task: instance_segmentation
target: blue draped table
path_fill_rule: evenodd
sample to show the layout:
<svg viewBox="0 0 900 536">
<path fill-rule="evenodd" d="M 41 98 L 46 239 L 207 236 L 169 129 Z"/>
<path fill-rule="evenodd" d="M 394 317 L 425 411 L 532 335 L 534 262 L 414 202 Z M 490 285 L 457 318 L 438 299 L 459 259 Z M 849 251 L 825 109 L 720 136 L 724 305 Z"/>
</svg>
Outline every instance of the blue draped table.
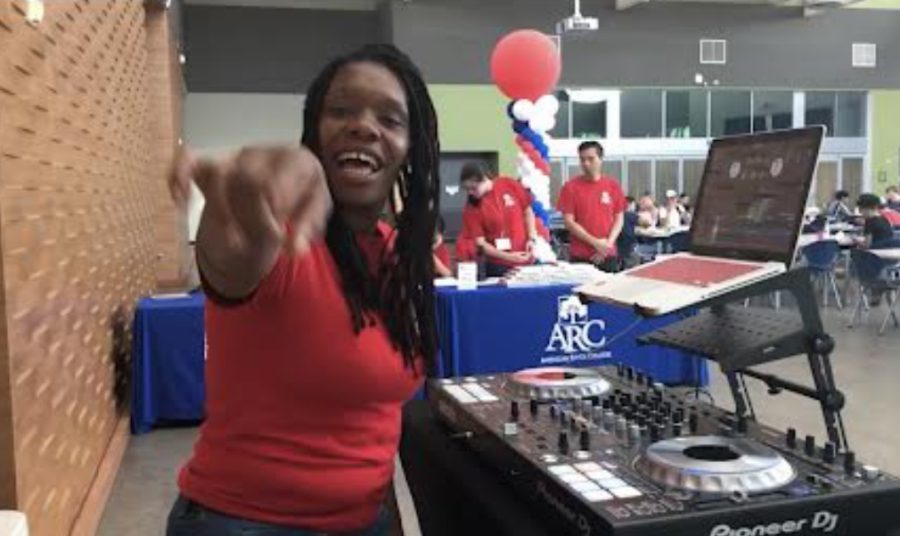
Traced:
<svg viewBox="0 0 900 536">
<path fill-rule="evenodd" d="M 671 315 L 639 321 L 637 316 L 630 309 L 596 303 L 581 307 L 571 293 L 572 286 L 519 287 L 513 288 L 494 286 L 465 291 L 446 287 L 438 288 L 436 296 L 441 357 L 438 364 L 438 374 L 444 377 L 506 372 L 538 366 L 595 366 L 622 363 L 638 368 L 666 384 L 705 385 L 709 382 L 706 361 L 700 357 L 680 351 L 652 345 L 637 345 L 637 336 L 677 321 L 681 316 Z"/>
<path fill-rule="evenodd" d="M 132 388 L 131 429 L 134 434 L 148 433 L 156 423 L 167 421 L 194 421 L 203 419 L 205 398 L 204 381 L 204 296 L 200 292 L 184 297 L 143 298 L 139 301 L 134 320 L 132 358 Z"/>
</svg>

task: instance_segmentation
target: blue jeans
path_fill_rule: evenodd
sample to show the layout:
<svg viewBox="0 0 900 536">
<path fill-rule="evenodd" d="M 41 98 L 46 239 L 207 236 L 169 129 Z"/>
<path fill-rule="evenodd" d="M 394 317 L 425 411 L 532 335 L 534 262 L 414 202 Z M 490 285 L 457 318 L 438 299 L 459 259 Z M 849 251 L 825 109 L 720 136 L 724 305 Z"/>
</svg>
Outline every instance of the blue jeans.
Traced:
<svg viewBox="0 0 900 536">
<path fill-rule="evenodd" d="M 329 536 L 329 533 L 288 527 L 247 520 L 228 516 L 211 510 L 183 496 L 179 495 L 169 515 L 166 536 Z M 386 511 L 382 508 L 376 521 L 370 526 L 358 532 L 352 533 L 352 536 L 389 536 L 389 521 Z M 350 533 L 341 533 L 350 536 Z"/>
</svg>

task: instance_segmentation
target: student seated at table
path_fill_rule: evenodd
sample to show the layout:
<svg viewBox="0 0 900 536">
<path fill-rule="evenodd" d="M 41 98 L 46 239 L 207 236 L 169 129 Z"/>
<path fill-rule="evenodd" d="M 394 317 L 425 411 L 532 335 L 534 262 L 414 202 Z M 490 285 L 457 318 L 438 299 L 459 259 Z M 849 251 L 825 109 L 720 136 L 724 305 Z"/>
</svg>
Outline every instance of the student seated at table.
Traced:
<svg viewBox="0 0 900 536">
<path fill-rule="evenodd" d="M 619 269 L 622 270 L 636 266 L 641 261 L 635 250 L 637 243 L 637 237 L 635 233 L 635 229 L 638 225 L 638 215 L 636 211 L 636 203 L 634 198 L 630 196 L 626 196 L 626 209 L 623 215 L 623 227 L 616 244 L 619 255 Z"/>
<path fill-rule="evenodd" d="M 890 208 L 887 204 L 886 200 L 882 198 L 880 206 L 880 214 L 886 218 L 893 228 L 897 229 L 900 225 L 900 211 Z"/>
<path fill-rule="evenodd" d="M 685 226 L 690 224 L 690 215 L 686 209 L 680 204 L 679 199 L 675 190 L 666 190 L 666 202 L 664 206 L 659 208 L 658 213 L 659 222 L 660 226 L 669 229 Z"/>
<path fill-rule="evenodd" d="M 306 93 L 302 146 L 245 148 L 235 156 L 216 161 L 198 160 L 183 152 L 169 187 L 183 209 L 193 180 L 206 197 L 197 235 L 197 257 L 207 296 L 205 318 L 208 352 L 206 367 L 206 417 L 193 452 L 177 479 L 181 494 L 169 514 L 168 536 L 212 536 L 246 534 L 310 536 L 328 534 L 387 536 L 390 527 L 382 505 L 392 478 L 400 434 L 401 406 L 421 387 L 425 371 L 432 370 L 436 348 L 432 247 L 440 188 L 436 113 L 421 73 L 406 55 L 391 45 L 369 45 L 326 64 Z M 387 206 L 395 215 L 395 231 L 378 221 Z M 396 186 L 404 210 L 398 212 L 388 198 Z"/>
<path fill-rule="evenodd" d="M 464 165 L 460 174 L 460 185 L 469 197 L 463 213 L 464 234 L 473 238 L 476 247 L 485 254 L 485 275 L 492 277 L 502 276 L 510 267 L 534 264 L 531 248 L 537 236 L 534 213 L 531 207 L 531 196 L 519 182 L 511 178 L 500 176 L 494 178 L 481 164 L 472 162 Z"/>
<path fill-rule="evenodd" d="M 638 200 L 637 204 L 638 226 L 642 228 L 654 228 L 658 226 L 659 222 L 659 211 L 651 195 L 643 195 Z"/>
<path fill-rule="evenodd" d="M 444 230 L 444 220 L 439 216 L 436 229 L 434 242 L 432 248 L 434 257 L 435 273 L 435 277 L 451 277 L 454 275 L 449 250 L 444 240 L 443 234 Z"/>
<path fill-rule="evenodd" d="M 857 237 L 857 242 L 863 247 L 869 249 L 877 249 L 895 247 L 900 247 L 900 245 L 893 245 L 896 243 L 892 226 L 887 219 L 880 213 L 881 199 L 876 195 L 869 193 L 865 193 L 859 196 L 857 205 L 864 220 L 863 237 Z"/>
<path fill-rule="evenodd" d="M 895 211 L 900 212 L 900 191 L 897 186 L 889 186 L 886 190 L 885 195 L 886 203 L 887 207 Z"/>
<path fill-rule="evenodd" d="M 826 208 L 826 214 L 829 220 L 835 222 L 842 222 L 850 220 L 855 217 L 847 204 L 850 197 L 849 193 L 845 190 L 838 190 L 834 195 L 834 197 Z"/>
</svg>

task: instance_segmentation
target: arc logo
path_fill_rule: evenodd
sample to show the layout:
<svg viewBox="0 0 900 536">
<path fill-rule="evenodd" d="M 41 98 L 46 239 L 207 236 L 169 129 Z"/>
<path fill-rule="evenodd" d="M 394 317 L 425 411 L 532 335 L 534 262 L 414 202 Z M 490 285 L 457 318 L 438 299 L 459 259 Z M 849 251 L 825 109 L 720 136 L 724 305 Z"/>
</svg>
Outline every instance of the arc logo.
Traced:
<svg viewBox="0 0 900 536">
<path fill-rule="evenodd" d="M 596 352 L 605 346 L 606 342 L 605 330 L 607 325 L 603 319 L 590 319 L 588 306 L 582 303 L 576 295 L 566 295 L 558 297 L 558 318 L 551 331 L 546 347 L 544 352 L 562 352 L 567 355 L 582 352 Z"/>
</svg>

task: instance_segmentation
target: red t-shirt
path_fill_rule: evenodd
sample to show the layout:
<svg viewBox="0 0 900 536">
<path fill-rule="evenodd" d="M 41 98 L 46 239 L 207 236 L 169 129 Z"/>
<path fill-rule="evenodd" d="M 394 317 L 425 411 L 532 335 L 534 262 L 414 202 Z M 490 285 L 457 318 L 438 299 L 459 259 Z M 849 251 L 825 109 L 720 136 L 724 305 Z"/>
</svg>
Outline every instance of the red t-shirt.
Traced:
<svg viewBox="0 0 900 536">
<path fill-rule="evenodd" d="M 399 439 L 402 403 L 412 396 L 423 380 L 404 366 L 402 356 L 394 349 L 382 320 L 355 335 L 350 313 L 342 294 L 339 273 L 327 245 L 321 240 L 304 256 L 281 256 L 250 299 L 238 305 L 218 305 L 212 300 L 206 300 L 206 417 L 191 459 L 181 471 L 178 484 L 183 494 L 206 507 L 236 517 L 326 532 L 358 530 L 374 521 L 393 474 L 393 462 Z M 380 224 L 378 234 L 357 238 L 366 257 L 379 260 L 389 241 L 390 229 Z"/>
<path fill-rule="evenodd" d="M 892 227 L 900 226 L 900 212 L 894 210 L 889 208 L 885 208 L 880 211 L 882 216 L 886 218 Z"/>
<path fill-rule="evenodd" d="M 467 203 L 464 209 L 463 218 L 463 234 L 474 239 L 481 237 L 495 247 L 497 238 L 508 238 L 511 243 L 511 251 L 527 251 L 528 233 L 525 221 L 525 210 L 531 206 L 531 196 L 519 182 L 505 177 L 497 177 L 493 182 L 493 188 L 482 198 L 477 207 Z M 500 260 L 492 259 L 493 263 L 504 264 Z"/>
<path fill-rule="evenodd" d="M 605 176 L 595 181 L 582 176 L 578 176 L 567 181 L 561 190 L 557 206 L 559 211 L 565 215 L 572 214 L 576 222 L 594 237 L 609 237 L 617 215 L 625 210 L 627 203 L 619 183 L 615 180 Z M 570 234 L 570 257 L 578 259 L 591 259 L 596 249 Z M 611 244 L 612 255 L 616 255 L 615 244 Z"/>
</svg>

